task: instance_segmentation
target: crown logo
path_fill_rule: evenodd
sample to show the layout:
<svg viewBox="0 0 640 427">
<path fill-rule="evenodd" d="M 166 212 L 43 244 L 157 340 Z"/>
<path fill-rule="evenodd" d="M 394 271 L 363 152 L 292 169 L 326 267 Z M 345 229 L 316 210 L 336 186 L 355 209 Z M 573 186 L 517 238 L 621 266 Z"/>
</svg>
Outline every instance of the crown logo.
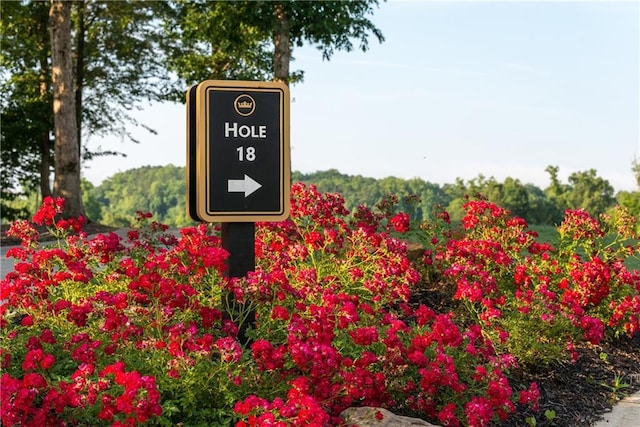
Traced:
<svg viewBox="0 0 640 427">
<path fill-rule="evenodd" d="M 235 98 L 234 103 L 234 108 L 237 114 L 245 117 L 251 115 L 255 110 L 255 101 L 250 95 L 246 94 L 242 94 Z"/>
</svg>

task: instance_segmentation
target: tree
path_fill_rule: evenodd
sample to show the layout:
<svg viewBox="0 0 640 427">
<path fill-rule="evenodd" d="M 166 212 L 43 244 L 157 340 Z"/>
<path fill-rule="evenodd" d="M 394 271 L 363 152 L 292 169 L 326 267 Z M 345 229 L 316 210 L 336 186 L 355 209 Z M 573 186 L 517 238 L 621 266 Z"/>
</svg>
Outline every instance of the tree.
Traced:
<svg viewBox="0 0 640 427">
<path fill-rule="evenodd" d="M 503 183 L 499 183 L 493 178 L 487 182 L 486 187 L 480 192 L 484 195 L 491 201 L 511 212 L 511 214 L 528 220 L 527 216 L 530 209 L 529 198 L 529 193 L 524 185 L 517 179 L 507 177 Z"/>
<path fill-rule="evenodd" d="M 605 212 L 615 203 L 614 192 L 615 191 L 608 181 L 598 176 L 596 169 L 572 173 L 568 179 L 569 184 L 562 184 L 558 178 L 559 168 L 556 166 L 547 166 L 546 171 L 550 174 L 551 182 L 550 186 L 545 189 L 545 193 L 550 202 L 554 204 L 563 212 L 567 209 L 583 209 L 593 216 L 597 216 Z"/>
<path fill-rule="evenodd" d="M 1 121 L 0 132 L 2 167 L 0 171 L 0 185 L 2 193 L 0 204 L 3 218 L 9 220 L 26 216 L 28 212 L 11 209 L 11 201 L 38 188 L 43 197 L 51 194 L 50 174 L 53 162 L 53 144 L 50 135 L 53 125 L 50 60 L 49 7 L 48 2 L 32 2 L 25 4 L 17 2 L 0 2 L 0 34 L 1 50 L 0 61 L 0 93 Z"/>
<path fill-rule="evenodd" d="M 559 225 L 563 219 L 563 211 L 545 195 L 544 191 L 532 184 L 526 184 L 525 186 L 527 191 L 529 206 L 527 213 L 524 217 L 529 224 L 544 225 Z"/>
<path fill-rule="evenodd" d="M 121 227 L 126 227 L 131 225 L 137 211 L 150 212 L 154 214 L 154 220 L 175 227 L 182 227 L 195 224 L 186 214 L 186 201 L 184 195 L 186 190 L 185 167 L 167 166 L 142 167 L 118 173 L 107 179 L 98 186 L 90 189 L 87 195 L 92 202 L 101 208 L 93 211 L 96 218 L 100 218 L 103 224 Z"/>
<path fill-rule="evenodd" d="M 570 175 L 568 179 L 569 183 L 568 189 L 563 196 L 564 201 L 569 209 L 583 209 L 593 216 L 598 216 L 604 212 L 615 203 L 614 190 L 607 180 L 597 176 L 596 169 L 589 169 L 588 171 L 576 172 Z"/>
<path fill-rule="evenodd" d="M 115 134 L 134 143 L 138 141 L 131 135 L 130 125 L 142 127 L 153 133 L 155 131 L 136 121 L 130 112 L 141 108 L 142 103 L 162 100 L 177 82 L 170 78 L 160 44 L 164 38 L 160 18 L 165 8 L 164 2 L 114 1 L 74 1 L 74 52 L 76 59 L 74 70 L 76 113 L 83 132 L 78 136 L 83 146 L 82 159 L 105 155 L 123 155 L 114 151 L 100 149 L 90 150 L 81 134 L 98 135 Z"/>
<path fill-rule="evenodd" d="M 53 108 L 55 143 L 55 169 L 54 196 L 65 198 L 65 215 L 72 217 L 84 215 L 84 209 L 82 203 L 80 180 L 80 165 L 79 146 L 75 105 L 75 98 L 73 88 L 73 69 L 71 35 L 71 2 L 56 0 L 52 0 L 50 10 L 52 75 L 53 95 Z"/>
<path fill-rule="evenodd" d="M 269 41 L 254 28 L 245 22 L 246 6 L 243 2 L 217 2 L 176 0 L 166 3 L 162 13 L 164 22 L 163 29 L 166 34 L 161 46 L 166 55 L 168 68 L 184 82 L 183 87 L 167 94 L 167 99 L 184 102 L 185 92 L 184 88 L 192 84 L 209 79 L 268 80 L 270 71 L 270 58 L 266 51 Z"/>
<path fill-rule="evenodd" d="M 575 208 L 582 208 L 594 216 L 598 216 L 607 211 L 607 209 L 615 204 L 614 189 L 607 180 L 597 176 L 596 169 L 590 169 L 587 171 L 579 172 L 571 174 L 568 179 L 573 188 L 568 198 L 570 207 Z"/>
<path fill-rule="evenodd" d="M 640 164 L 635 157 L 632 163 L 632 171 L 634 174 L 637 184 L 637 191 L 621 191 L 616 194 L 616 200 L 619 205 L 628 209 L 631 214 L 636 218 L 636 229 L 640 234 Z"/>
<path fill-rule="evenodd" d="M 137 122 L 129 113 L 144 101 L 160 100 L 169 92 L 172 82 L 164 66 L 159 43 L 162 36 L 162 29 L 157 16 L 164 7 L 164 2 L 141 2 L 127 1 L 111 2 L 86 0 L 71 2 L 71 38 L 73 58 L 73 85 L 69 87 L 75 100 L 77 150 L 80 158 L 86 160 L 98 155 L 122 154 L 112 150 L 90 149 L 84 135 L 119 134 L 124 138 L 135 142 L 126 125 L 145 126 Z M 51 66 L 52 54 L 49 36 L 49 5 L 43 1 L 21 2 L 0 2 L 2 9 L 2 54 L 0 61 L 0 84 L 2 88 L 2 158 L 3 164 L 14 167 L 2 169 L 3 208 L 6 194 L 10 196 L 17 195 L 24 184 L 29 188 L 39 185 L 41 194 L 45 196 L 52 193 L 49 178 L 54 159 L 50 135 L 54 133 L 53 110 L 53 87 L 51 79 Z"/>
<path fill-rule="evenodd" d="M 550 201 L 557 206 L 560 211 L 564 212 L 568 207 L 567 203 L 565 199 L 566 194 L 569 190 L 567 185 L 561 183 L 558 177 L 559 170 L 559 166 L 553 166 L 549 165 L 545 170 L 550 176 L 551 184 L 544 190 L 545 194 Z"/>
<path fill-rule="evenodd" d="M 377 0 L 347 1 L 346 2 L 326 1 L 303 2 L 295 1 L 266 2 L 240 1 L 233 2 L 175 1 L 170 3 L 171 9 L 165 16 L 171 40 L 176 41 L 167 45 L 170 68 L 189 84 L 212 78 L 224 79 L 279 80 L 288 83 L 302 80 L 302 72 L 290 72 L 290 64 L 293 59 L 293 46 L 301 46 L 306 42 L 318 47 L 322 52 L 324 59 L 329 59 L 335 50 L 351 51 L 354 47 L 353 40 L 357 40 L 361 49 L 367 50 L 369 34 L 373 34 L 381 43 L 384 39 L 382 33 L 366 17 L 373 12 L 373 6 L 378 4 Z"/>
<path fill-rule="evenodd" d="M 289 67 L 294 46 L 302 46 L 305 41 L 318 47 L 322 52 L 323 58 L 329 60 L 335 50 L 353 51 L 354 46 L 352 40 L 357 40 L 360 48 L 365 52 L 368 48 L 369 33 L 373 34 L 380 42 L 384 41 L 383 34 L 365 17 L 373 12 L 373 7 L 378 4 L 377 0 L 340 2 L 330 1 L 300 2 L 291 1 L 273 2 L 249 2 L 250 6 L 255 8 L 256 13 L 248 15 L 255 19 L 251 23 L 265 32 L 270 32 L 273 43 L 273 71 L 274 79 L 289 83 L 291 77 Z"/>
</svg>

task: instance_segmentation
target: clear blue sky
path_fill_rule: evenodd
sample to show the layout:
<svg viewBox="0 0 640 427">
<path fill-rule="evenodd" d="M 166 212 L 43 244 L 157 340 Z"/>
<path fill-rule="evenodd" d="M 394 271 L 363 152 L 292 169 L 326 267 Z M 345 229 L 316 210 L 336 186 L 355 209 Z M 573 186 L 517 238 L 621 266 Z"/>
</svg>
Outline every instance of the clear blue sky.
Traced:
<svg viewBox="0 0 640 427">
<path fill-rule="evenodd" d="M 337 52 L 330 61 L 322 61 L 320 52 L 311 46 L 295 49 L 292 69 L 305 70 L 305 81 L 292 87 L 291 120 L 292 170 L 310 172 L 334 168 L 343 173 L 381 178 L 391 176 L 420 179 L 439 184 L 471 179 L 481 174 L 501 181 L 509 177 L 544 188 L 550 183 L 545 168 L 549 165 L 558 166 L 564 183 L 571 173 L 594 169 L 617 190 L 637 190 L 631 167 L 634 156 L 640 160 L 640 2 L 458 2 L 391 1 L 382 3 L 371 19 L 387 38 L 381 45 L 372 39 L 368 52 Z M 91 146 L 127 152 L 128 158 L 99 158 L 88 163 L 83 175 L 96 184 L 117 172 L 146 165 L 185 165 L 185 106 L 177 104 L 157 104 L 144 109 L 134 116 L 159 131 L 153 136 L 140 129 L 133 132 L 143 142 L 139 145 L 121 142 L 118 137 L 90 140 Z"/>
</svg>

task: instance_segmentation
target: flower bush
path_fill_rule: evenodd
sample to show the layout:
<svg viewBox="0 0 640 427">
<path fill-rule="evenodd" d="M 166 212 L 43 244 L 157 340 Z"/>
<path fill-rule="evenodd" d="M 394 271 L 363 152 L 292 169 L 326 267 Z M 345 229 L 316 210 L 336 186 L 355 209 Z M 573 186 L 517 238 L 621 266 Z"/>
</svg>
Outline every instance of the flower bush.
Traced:
<svg viewBox="0 0 640 427">
<path fill-rule="evenodd" d="M 625 334 L 631 337 L 639 331 L 640 301 L 640 272 L 626 268 L 625 260 L 638 255 L 637 237 L 634 233 L 634 220 L 625 209 L 618 207 L 611 216 L 605 214 L 599 221 L 580 210 L 567 210 L 563 223 L 558 227 L 559 239 L 555 245 L 537 242 L 537 232 L 529 230 L 525 220 L 510 216 L 509 212 L 482 199 L 469 201 L 464 206 L 466 214 L 462 220 L 463 235 L 440 242 L 429 252 L 425 263 L 433 265 L 455 288 L 454 298 L 462 302 L 468 314 L 478 322 L 484 333 L 491 337 L 499 351 L 515 356 L 520 363 L 548 363 L 576 356 L 572 349 L 577 341 L 584 340 L 597 345 L 605 336 L 616 337 Z M 452 233 L 441 224 L 439 229 Z"/>
<path fill-rule="evenodd" d="M 445 211 L 423 230 L 426 250 L 420 266 L 409 261 L 406 237 L 414 231 L 406 214 L 393 210 L 397 199 L 390 197 L 376 210 L 362 206 L 353 213 L 347 212 L 340 194 L 320 194 L 314 186 L 293 185 L 290 219 L 279 223 L 257 223 L 255 241 L 256 269 L 240 279 L 226 277 L 226 259 L 217 228 L 205 224 L 171 233 L 147 213 L 138 212 L 138 225 L 123 238 L 114 233 L 88 237 L 81 232 L 84 219 L 61 219 L 63 200 L 47 198 L 32 221 L 50 227 L 59 240 L 52 246 L 39 245 L 37 228 L 24 220 L 13 224 L 9 233 L 22 239 L 22 245 L 8 251 L 16 260 L 15 268 L 1 282 L 0 414 L 3 425 L 160 425 L 313 426 L 338 425 L 340 412 L 350 406 L 371 405 L 416 414 L 441 425 L 485 426 L 509 418 L 521 404 L 537 410 L 539 391 L 535 382 L 523 390 L 514 390 L 506 375 L 521 364 L 546 359 L 546 347 L 565 348 L 580 338 L 595 342 L 606 336 L 638 333 L 639 274 L 626 269 L 623 262 L 633 249 L 610 237 L 629 238 L 628 219 L 623 213 L 596 223 L 579 212 L 570 212 L 560 229 L 561 243 L 557 249 L 537 242 L 523 221 L 484 201 L 469 202 L 462 230 L 450 225 Z M 411 300 L 412 293 L 428 276 L 452 285 L 462 308 L 443 313 Z M 238 339 L 238 331 L 248 327 L 247 340 Z M 536 328 L 538 339 L 532 341 L 527 328 Z"/>
</svg>

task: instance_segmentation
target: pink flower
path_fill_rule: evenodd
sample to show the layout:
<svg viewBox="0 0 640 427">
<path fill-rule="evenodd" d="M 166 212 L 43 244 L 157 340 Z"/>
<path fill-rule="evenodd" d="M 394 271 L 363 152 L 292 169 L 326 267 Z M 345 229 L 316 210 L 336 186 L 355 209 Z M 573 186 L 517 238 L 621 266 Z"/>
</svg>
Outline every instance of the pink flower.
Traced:
<svg viewBox="0 0 640 427">
<path fill-rule="evenodd" d="M 238 342 L 234 338 L 228 337 L 218 339 L 215 343 L 215 346 L 220 353 L 223 361 L 228 362 L 238 362 L 242 355 L 242 350 Z"/>
</svg>

